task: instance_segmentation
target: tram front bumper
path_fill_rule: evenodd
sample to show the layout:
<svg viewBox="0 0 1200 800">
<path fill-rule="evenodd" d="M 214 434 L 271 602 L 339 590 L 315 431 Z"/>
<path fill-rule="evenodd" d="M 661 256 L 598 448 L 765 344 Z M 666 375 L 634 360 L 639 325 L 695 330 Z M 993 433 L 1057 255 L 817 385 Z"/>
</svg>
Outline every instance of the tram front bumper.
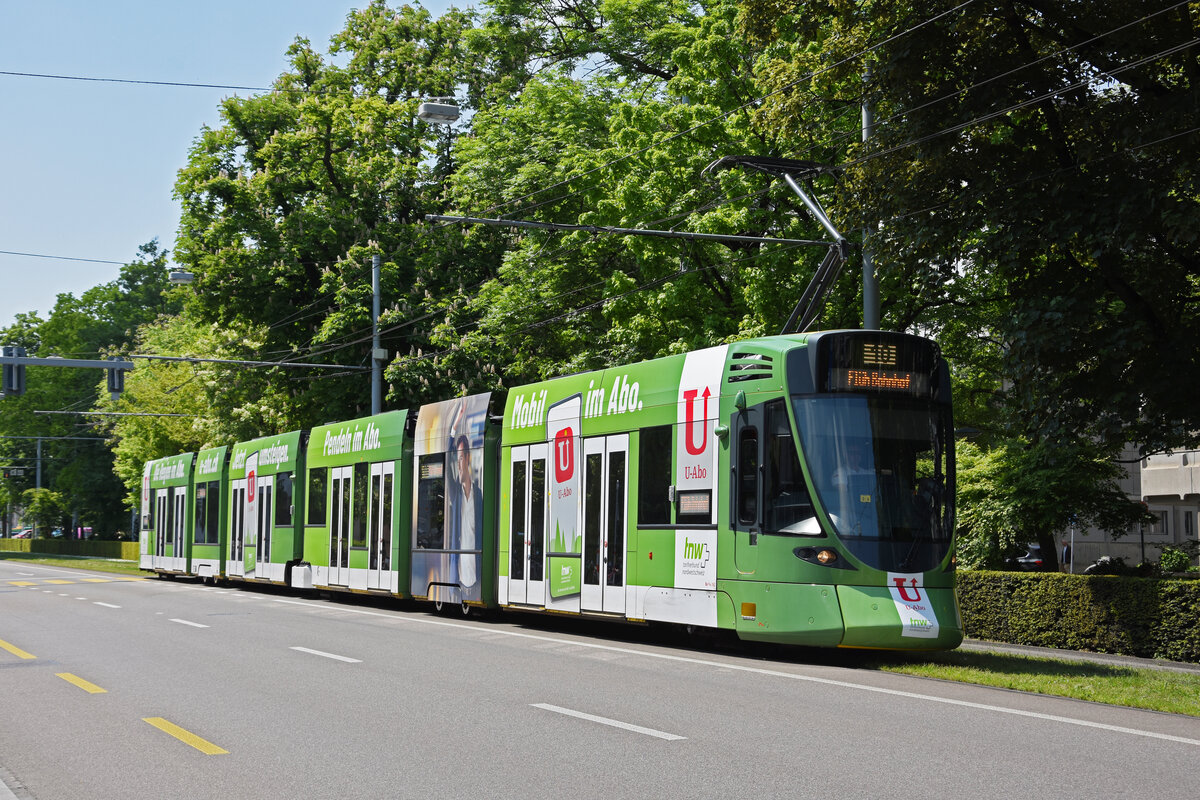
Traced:
<svg viewBox="0 0 1200 800">
<path fill-rule="evenodd" d="M 961 619 L 953 588 L 910 588 L 906 590 L 893 590 L 883 587 L 839 585 L 837 589 L 842 614 L 845 624 L 845 635 L 841 643 L 843 647 L 878 648 L 904 650 L 936 650 L 953 649 L 961 643 L 963 636 Z"/>
<path fill-rule="evenodd" d="M 737 580 L 724 585 L 718 581 L 718 588 L 726 591 L 733 601 L 734 627 L 739 638 L 747 640 L 811 646 L 837 646 L 843 638 L 843 622 L 835 586 L 826 585 L 798 584 Z"/>
<path fill-rule="evenodd" d="M 799 584 L 738 580 L 718 583 L 732 601 L 733 626 L 740 639 L 796 645 L 905 650 L 941 650 L 957 648 L 963 638 L 961 620 L 953 588 L 932 588 L 908 589 L 908 596 L 896 598 L 887 587 Z"/>
</svg>

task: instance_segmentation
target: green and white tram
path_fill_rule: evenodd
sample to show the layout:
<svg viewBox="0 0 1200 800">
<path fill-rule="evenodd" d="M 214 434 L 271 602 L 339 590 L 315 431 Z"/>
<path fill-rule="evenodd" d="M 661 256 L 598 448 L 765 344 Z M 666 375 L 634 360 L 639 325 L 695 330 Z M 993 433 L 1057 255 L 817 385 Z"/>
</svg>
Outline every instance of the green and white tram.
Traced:
<svg viewBox="0 0 1200 800">
<path fill-rule="evenodd" d="M 499 599 L 500 605 L 730 629 L 746 639 L 810 645 L 920 649 L 955 647 L 963 635 L 953 589 L 953 442 L 948 369 L 931 341 L 901 334 L 849 331 L 765 338 L 513 388 L 503 416 Z"/>
<path fill-rule="evenodd" d="M 145 464 L 142 485 L 142 516 L 139 552 L 139 568 L 170 574 L 190 574 L 190 532 L 192 525 L 192 509 L 189 500 L 195 457 L 195 453 L 186 453 L 156 460 Z"/>
<path fill-rule="evenodd" d="M 963 631 L 954 593 L 954 453 L 949 371 L 935 343 L 916 336 L 875 331 L 838 331 L 763 338 L 512 388 L 497 421 L 487 393 L 379 415 L 232 445 L 205 451 L 148 463 L 143 484 L 144 569 L 400 596 L 442 604 L 519 609 L 730 630 L 745 639 L 805 645 L 901 649 L 947 649 L 959 645 Z"/>
<path fill-rule="evenodd" d="M 291 584 L 297 587 L 397 594 L 406 594 L 409 557 L 407 508 L 410 494 L 412 439 L 407 432 L 408 412 L 392 411 L 375 416 L 313 428 L 308 441 L 303 560 L 293 571 Z"/>
<path fill-rule="evenodd" d="M 224 549 L 227 539 L 229 512 L 229 494 L 225 489 L 228 479 L 229 447 L 221 446 L 200 451 L 196 459 L 191 492 L 193 508 L 191 535 L 191 563 L 189 573 L 207 579 L 217 579 L 224 574 Z"/>
<path fill-rule="evenodd" d="M 303 556 L 303 526 L 298 524 L 297 509 L 302 508 L 305 470 L 304 431 L 294 431 L 235 444 L 232 448 L 228 476 L 230 519 L 225 556 L 225 577 L 283 584 L 288 581 L 290 568 Z"/>
</svg>

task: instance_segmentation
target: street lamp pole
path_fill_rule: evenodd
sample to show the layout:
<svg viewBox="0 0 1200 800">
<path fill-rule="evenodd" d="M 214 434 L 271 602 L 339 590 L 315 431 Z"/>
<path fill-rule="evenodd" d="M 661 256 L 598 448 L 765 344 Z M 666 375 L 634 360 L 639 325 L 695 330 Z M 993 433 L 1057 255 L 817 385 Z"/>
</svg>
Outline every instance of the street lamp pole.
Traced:
<svg viewBox="0 0 1200 800">
<path fill-rule="evenodd" d="M 380 311 L 380 276 L 381 268 L 379 255 L 372 255 L 372 316 L 371 391 L 371 414 L 376 415 L 382 412 L 382 365 L 386 358 L 386 351 L 380 347 L 379 321 Z"/>
</svg>

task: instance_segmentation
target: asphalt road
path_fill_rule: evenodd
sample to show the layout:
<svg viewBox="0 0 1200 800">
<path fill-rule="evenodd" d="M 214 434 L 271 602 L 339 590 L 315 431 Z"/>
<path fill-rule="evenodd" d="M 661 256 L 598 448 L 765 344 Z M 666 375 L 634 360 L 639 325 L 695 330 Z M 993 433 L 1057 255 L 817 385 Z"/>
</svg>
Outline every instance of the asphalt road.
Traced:
<svg viewBox="0 0 1200 800">
<path fill-rule="evenodd" d="M 648 630 L 500 616 L 483 620 L 435 614 L 421 607 L 106 575 L 0 561 L 0 800 L 116 798 L 488 798 L 905 797 L 940 798 L 1195 797 L 1200 783 L 1200 723 L 1198 719 L 854 669 L 854 655 L 700 649 L 660 644 Z"/>
</svg>

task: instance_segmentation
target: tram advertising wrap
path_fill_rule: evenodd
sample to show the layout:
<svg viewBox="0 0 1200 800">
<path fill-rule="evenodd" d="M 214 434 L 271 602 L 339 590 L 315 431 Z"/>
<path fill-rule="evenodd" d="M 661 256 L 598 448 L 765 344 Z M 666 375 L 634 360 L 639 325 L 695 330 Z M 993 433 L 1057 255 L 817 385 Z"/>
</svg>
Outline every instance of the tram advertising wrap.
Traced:
<svg viewBox="0 0 1200 800">
<path fill-rule="evenodd" d="M 836 331 L 761 338 L 514 387 L 501 399 L 483 393 L 358 419 L 149 463 L 143 481 L 143 568 L 154 572 L 396 596 L 462 609 L 510 609 L 730 630 L 743 639 L 802 645 L 902 649 L 947 649 L 959 645 L 963 631 L 954 592 L 954 452 L 949 370 L 933 340 L 879 331 Z"/>
</svg>

